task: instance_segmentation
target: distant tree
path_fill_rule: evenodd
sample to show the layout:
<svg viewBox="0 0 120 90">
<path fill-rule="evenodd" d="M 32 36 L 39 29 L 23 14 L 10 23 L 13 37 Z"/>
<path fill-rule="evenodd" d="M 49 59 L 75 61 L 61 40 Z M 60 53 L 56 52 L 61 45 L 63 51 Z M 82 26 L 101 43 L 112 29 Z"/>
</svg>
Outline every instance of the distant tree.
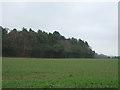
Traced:
<svg viewBox="0 0 120 90">
<path fill-rule="evenodd" d="M 3 56 L 14 57 L 32 57 L 49 58 L 93 58 L 95 55 L 95 51 L 92 50 L 87 41 L 84 42 L 83 40 L 74 38 L 74 37 L 66 39 L 65 37 L 61 35 L 58 31 L 54 31 L 53 33 L 47 33 L 41 30 L 39 30 L 36 32 L 30 28 L 29 30 L 23 27 L 21 31 L 16 30 L 18 29 L 9 30 L 9 33 L 7 28 L 0 27 L 0 28 L 2 31 L 2 36 L 3 46 L 2 50 L 3 52 Z"/>
</svg>

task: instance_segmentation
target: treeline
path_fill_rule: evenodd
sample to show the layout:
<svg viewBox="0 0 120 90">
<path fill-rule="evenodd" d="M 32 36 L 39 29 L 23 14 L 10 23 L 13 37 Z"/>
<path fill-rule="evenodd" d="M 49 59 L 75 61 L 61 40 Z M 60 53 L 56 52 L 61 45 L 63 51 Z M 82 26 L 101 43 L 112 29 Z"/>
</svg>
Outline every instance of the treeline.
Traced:
<svg viewBox="0 0 120 90">
<path fill-rule="evenodd" d="M 36 32 L 30 28 L 28 31 L 26 28 L 22 28 L 22 30 L 13 29 L 13 30 L 8 31 L 8 29 L 6 28 L 0 27 L 0 30 L 2 30 L 2 53 L 3 57 L 28 57 L 51 58 L 90 58 L 94 57 L 95 52 L 91 49 L 87 42 L 80 39 L 78 40 L 75 38 L 68 38 L 68 39 L 61 35 L 59 32 L 55 31 L 52 33 L 47 33 L 41 30 L 39 30 Z"/>
</svg>

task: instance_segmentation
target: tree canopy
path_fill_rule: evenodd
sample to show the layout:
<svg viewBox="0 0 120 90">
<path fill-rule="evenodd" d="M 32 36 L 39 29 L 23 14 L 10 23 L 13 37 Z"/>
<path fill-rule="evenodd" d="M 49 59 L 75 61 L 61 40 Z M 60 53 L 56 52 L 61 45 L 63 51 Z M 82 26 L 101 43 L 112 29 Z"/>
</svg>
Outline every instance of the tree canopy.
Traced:
<svg viewBox="0 0 120 90">
<path fill-rule="evenodd" d="M 73 38 L 75 37 L 70 38 L 66 38 L 59 33 L 58 31 L 54 31 L 53 33 L 48 33 L 44 31 L 40 30 L 39 30 L 36 32 L 30 28 L 29 30 L 23 27 L 22 30 L 13 29 L 13 30 L 8 31 L 8 29 L 1 26 L 0 25 L 0 29 L 2 30 L 2 53 L 3 57 L 28 57 L 45 58 L 90 58 L 94 57 L 95 51 L 92 50 L 87 41 L 82 41 L 84 40 Z"/>
</svg>

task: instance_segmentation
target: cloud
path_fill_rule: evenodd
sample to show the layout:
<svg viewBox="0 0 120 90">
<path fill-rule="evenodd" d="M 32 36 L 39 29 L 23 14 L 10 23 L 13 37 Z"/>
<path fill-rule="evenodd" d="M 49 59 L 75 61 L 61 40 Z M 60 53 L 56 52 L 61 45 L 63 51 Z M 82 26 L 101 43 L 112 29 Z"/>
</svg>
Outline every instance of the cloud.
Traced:
<svg viewBox="0 0 120 90">
<path fill-rule="evenodd" d="M 2 6 L 3 22 L 3 26 L 5 27 L 12 28 L 16 28 L 20 29 L 23 27 L 32 28 L 36 30 L 40 29 L 44 30 L 48 32 L 52 32 L 55 30 L 59 31 L 61 34 L 67 37 L 75 37 L 79 39 L 80 38 L 88 42 L 93 49 L 98 52 L 101 53 L 109 55 L 117 55 L 118 51 L 117 46 L 118 39 L 117 37 L 118 29 L 117 22 L 118 24 L 117 2 L 101 2 L 97 3 L 93 2 L 89 2 L 83 3 L 84 2 L 78 3 L 58 3 L 52 2 L 48 3 L 37 3 L 31 2 L 33 3 L 2 3 L 3 7 Z"/>
</svg>

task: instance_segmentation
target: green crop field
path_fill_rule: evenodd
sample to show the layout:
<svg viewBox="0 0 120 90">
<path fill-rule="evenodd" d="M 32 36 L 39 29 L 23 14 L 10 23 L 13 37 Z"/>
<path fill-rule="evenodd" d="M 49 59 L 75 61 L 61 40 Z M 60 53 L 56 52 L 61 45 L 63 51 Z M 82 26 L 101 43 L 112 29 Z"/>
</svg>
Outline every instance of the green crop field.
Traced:
<svg viewBox="0 0 120 90">
<path fill-rule="evenodd" d="M 118 60 L 116 59 L 48 59 L 30 58 L 3 58 L 3 78 L 3 84 L 2 82 L 3 88 L 117 88 L 118 86 Z"/>
</svg>

